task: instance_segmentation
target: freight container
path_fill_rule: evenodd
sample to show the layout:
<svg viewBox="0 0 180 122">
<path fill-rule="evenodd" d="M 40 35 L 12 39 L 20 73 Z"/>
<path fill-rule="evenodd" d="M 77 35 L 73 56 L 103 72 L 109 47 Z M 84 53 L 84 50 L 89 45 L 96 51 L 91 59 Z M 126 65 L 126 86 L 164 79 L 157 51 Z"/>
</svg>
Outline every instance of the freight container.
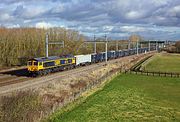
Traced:
<svg viewBox="0 0 180 122">
<path fill-rule="evenodd" d="M 108 51 L 107 53 L 108 61 L 110 59 L 114 59 L 115 57 L 115 51 Z"/>
<path fill-rule="evenodd" d="M 96 63 L 96 59 L 97 55 L 98 54 L 94 53 L 92 54 L 91 55 L 91 63 Z"/>
<path fill-rule="evenodd" d="M 124 56 L 129 56 L 129 50 L 125 49 L 127 50 L 123 50 Z"/>
<path fill-rule="evenodd" d="M 118 58 L 123 56 L 123 54 L 121 50 L 117 50 L 119 51 L 115 51 L 115 58 Z"/>
<path fill-rule="evenodd" d="M 75 56 L 76 60 L 76 65 L 78 66 L 87 65 L 85 64 L 90 64 L 91 62 L 91 54 L 86 54 L 88 55 L 77 55 Z"/>
</svg>

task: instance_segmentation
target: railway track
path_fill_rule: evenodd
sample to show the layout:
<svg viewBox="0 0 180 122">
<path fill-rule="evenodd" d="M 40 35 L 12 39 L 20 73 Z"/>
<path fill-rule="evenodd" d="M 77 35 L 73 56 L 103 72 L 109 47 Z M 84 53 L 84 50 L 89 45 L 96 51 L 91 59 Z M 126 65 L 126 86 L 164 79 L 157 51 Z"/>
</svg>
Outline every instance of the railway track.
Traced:
<svg viewBox="0 0 180 122">
<path fill-rule="evenodd" d="M 12 84 L 23 82 L 27 80 L 30 80 L 32 78 L 22 77 L 15 77 L 17 78 L 12 78 L 4 80 L 0 82 L 0 87 Z"/>
<path fill-rule="evenodd" d="M 12 68 L 14 69 L 9 69 L 1 71 L 0 72 L 0 87 L 8 85 L 17 83 L 25 81 L 30 79 L 32 78 L 27 77 L 27 69 L 26 71 L 25 67 L 21 67 L 17 69 Z"/>
<path fill-rule="evenodd" d="M 4 73 L 0 73 L 0 95 L 7 94 L 5 93 L 10 93 L 17 90 L 20 90 L 28 88 L 34 88 L 45 85 L 49 84 L 52 81 L 56 79 L 64 79 L 68 78 L 72 76 L 81 76 L 82 73 L 86 73 L 97 69 L 105 66 L 105 62 L 103 62 L 101 63 L 89 65 L 85 67 L 80 67 L 75 69 L 59 72 L 53 73 L 42 77 L 32 78 L 27 77 L 24 73 L 22 76 L 18 76 L 21 74 L 17 73 L 17 75 L 12 75 Z M 108 61 L 109 64 L 120 62 L 126 62 L 127 59 L 133 59 L 134 61 L 134 57 L 138 57 L 134 55 L 132 56 L 125 57 L 118 59 L 116 59 Z M 141 55 L 143 55 L 142 53 Z M 23 70 L 24 72 L 24 69 Z"/>
<path fill-rule="evenodd" d="M 67 73 L 66 69 L 65 71 L 53 73 L 50 74 L 45 76 L 33 78 L 29 77 L 21 76 L 12 75 L 6 74 L 0 74 L 0 87 L 6 86 L 9 85 L 18 83 L 27 81 L 32 80 L 37 80 L 43 78 L 41 79 L 48 77 L 50 77 L 52 75 L 53 78 L 57 78 L 55 77 L 58 73 L 59 76 L 59 73 L 63 74 Z M 81 68 L 77 68 L 77 72 L 79 70 L 81 70 Z M 70 71 L 72 70 L 67 70 Z"/>
<path fill-rule="evenodd" d="M 77 76 L 75 75 L 82 74 L 83 72 L 85 73 L 91 71 L 95 70 L 94 69 L 102 67 L 104 65 L 100 64 L 102 65 L 91 65 L 87 67 L 82 67 L 75 69 L 56 73 L 42 77 L 35 78 L 29 79 L 25 81 L 18 83 L 15 84 L 15 83 L 3 86 L 0 87 L 0 95 L 2 95 L 6 93 L 8 93 L 19 90 L 29 88 L 35 88 L 41 86 L 46 85 L 50 83 L 55 79 L 64 79 L 68 78 L 72 76 Z M 12 89 L 9 89 L 10 88 Z"/>
</svg>

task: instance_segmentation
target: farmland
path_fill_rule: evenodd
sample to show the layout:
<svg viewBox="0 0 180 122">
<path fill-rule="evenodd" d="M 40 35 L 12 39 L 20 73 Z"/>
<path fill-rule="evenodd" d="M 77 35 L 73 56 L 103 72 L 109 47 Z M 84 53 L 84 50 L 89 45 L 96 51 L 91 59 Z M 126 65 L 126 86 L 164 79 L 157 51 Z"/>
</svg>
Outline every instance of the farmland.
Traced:
<svg viewBox="0 0 180 122">
<path fill-rule="evenodd" d="M 74 103 L 75 105 L 69 109 L 68 107 L 61 110 L 51 116 L 47 121 L 55 122 L 64 121 L 64 122 L 71 121 L 79 122 L 80 121 L 180 121 L 180 91 L 179 86 L 180 88 L 180 83 L 178 78 L 170 78 L 156 77 L 131 74 L 124 74 L 116 77 L 101 90 L 96 92 L 81 103 Z"/>
<path fill-rule="evenodd" d="M 148 71 L 159 72 L 157 71 L 164 72 L 178 72 L 176 73 L 180 72 L 180 55 L 178 54 L 174 54 L 160 53 L 162 54 L 157 54 L 156 56 L 152 58 L 152 60 L 147 63 L 144 67 L 145 70 Z"/>
</svg>

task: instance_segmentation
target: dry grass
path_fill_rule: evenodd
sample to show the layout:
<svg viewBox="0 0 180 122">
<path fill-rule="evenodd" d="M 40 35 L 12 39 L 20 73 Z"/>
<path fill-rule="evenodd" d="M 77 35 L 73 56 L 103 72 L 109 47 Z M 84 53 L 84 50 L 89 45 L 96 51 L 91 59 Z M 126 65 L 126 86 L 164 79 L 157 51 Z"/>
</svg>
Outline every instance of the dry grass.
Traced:
<svg viewBox="0 0 180 122">
<path fill-rule="evenodd" d="M 39 117 L 40 119 L 41 112 L 43 107 L 41 106 L 42 104 L 42 100 L 37 91 L 27 91 L 23 92 L 20 92 L 16 94 L 16 93 L 11 96 L 3 97 L 1 99 L 1 112 L 0 121 L 5 122 L 29 122 L 36 121 Z"/>
</svg>

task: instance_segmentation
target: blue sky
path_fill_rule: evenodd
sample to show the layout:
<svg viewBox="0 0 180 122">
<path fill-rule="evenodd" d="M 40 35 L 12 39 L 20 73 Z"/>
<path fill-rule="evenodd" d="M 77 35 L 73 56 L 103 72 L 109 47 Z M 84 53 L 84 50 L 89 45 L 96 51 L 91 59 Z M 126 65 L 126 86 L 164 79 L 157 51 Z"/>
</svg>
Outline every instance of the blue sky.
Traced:
<svg viewBox="0 0 180 122">
<path fill-rule="evenodd" d="M 160 39 L 175 40 L 180 39 L 180 0 L 1 0 L 0 5 L 0 25 L 8 27 L 42 27 L 46 28 L 51 27 L 63 27 L 80 31 L 87 36 L 92 36 L 95 34 L 98 36 L 104 35 L 106 33 L 109 37 L 114 38 L 125 38 L 132 34 L 138 34 L 148 39 Z"/>
</svg>

